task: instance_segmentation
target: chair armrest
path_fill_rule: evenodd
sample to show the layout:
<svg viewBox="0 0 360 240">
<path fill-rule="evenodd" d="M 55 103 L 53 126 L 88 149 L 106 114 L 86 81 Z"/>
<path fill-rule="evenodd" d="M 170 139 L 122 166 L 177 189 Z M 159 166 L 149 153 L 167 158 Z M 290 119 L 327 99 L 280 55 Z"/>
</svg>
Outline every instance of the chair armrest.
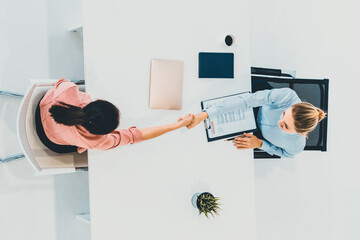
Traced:
<svg viewBox="0 0 360 240">
<path fill-rule="evenodd" d="M 276 76 L 281 76 L 281 69 L 275 69 L 265 68 L 255 67 L 251 67 L 251 74 L 267 75 Z"/>
<path fill-rule="evenodd" d="M 32 84 L 36 84 L 36 86 L 52 86 L 56 84 L 56 82 L 60 79 L 29 79 L 30 83 Z M 85 80 L 71 80 L 71 82 L 75 83 L 77 85 L 83 85 L 85 84 Z"/>
<path fill-rule="evenodd" d="M 278 69 L 265 68 L 255 67 L 251 67 L 251 74 L 262 75 L 274 76 L 287 77 L 295 78 L 296 72 L 294 71 L 290 71 Z"/>
<path fill-rule="evenodd" d="M 77 85 L 85 85 L 85 80 L 71 80 L 71 82 L 75 83 Z"/>
</svg>

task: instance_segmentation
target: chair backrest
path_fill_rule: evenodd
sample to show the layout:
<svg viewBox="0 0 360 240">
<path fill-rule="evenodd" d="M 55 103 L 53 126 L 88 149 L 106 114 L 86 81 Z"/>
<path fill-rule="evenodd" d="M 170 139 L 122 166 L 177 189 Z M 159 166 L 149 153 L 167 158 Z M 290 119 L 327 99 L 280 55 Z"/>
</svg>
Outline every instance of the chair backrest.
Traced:
<svg viewBox="0 0 360 240">
<path fill-rule="evenodd" d="M 87 165 L 87 154 L 70 153 L 66 154 L 59 154 L 51 151 L 41 142 L 37 135 L 35 123 L 35 114 L 36 108 L 40 100 L 51 87 L 55 84 L 57 80 L 30 80 L 31 85 L 24 97 L 20 107 L 17 121 L 18 133 L 18 139 L 25 156 L 37 173 L 46 174 L 47 171 L 49 174 L 60 173 L 75 172 L 75 166 L 83 167 Z"/>
<path fill-rule="evenodd" d="M 252 76 L 252 87 L 262 81 L 272 88 L 282 88 L 286 87 L 294 90 L 302 101 L 306 101 L 323 110 L 328 113 L 328 79 L 302 79 L 282 78 L 266 77 L 256 76 Z M 305 150 L 314 150 L 327 151 L 327 127 L 328 115 L 324 120 L 320 122 L 314 131 L 310 132 L 307 140 Z"/>
</svg>

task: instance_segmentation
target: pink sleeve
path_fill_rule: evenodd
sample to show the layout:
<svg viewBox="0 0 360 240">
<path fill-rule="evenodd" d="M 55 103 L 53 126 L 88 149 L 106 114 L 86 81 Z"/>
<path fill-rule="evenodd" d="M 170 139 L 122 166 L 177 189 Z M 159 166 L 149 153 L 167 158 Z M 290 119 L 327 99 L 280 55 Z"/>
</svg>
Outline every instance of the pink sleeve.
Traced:
<svg viewBox="0 0 360 240">
<path fill-rule="evenodd" d="M 142 141 L 143 139 L 140 130 L 135 127 L 130 127 L 132 128 L 126 129 L 116 130 L 109 134 L 107 134 L 105 139 L 102 143 L 95 147 L 97 149 L 111 149 L 116 147 L 120 145 L 124 145 L 137 143 Z"/>
</svg>

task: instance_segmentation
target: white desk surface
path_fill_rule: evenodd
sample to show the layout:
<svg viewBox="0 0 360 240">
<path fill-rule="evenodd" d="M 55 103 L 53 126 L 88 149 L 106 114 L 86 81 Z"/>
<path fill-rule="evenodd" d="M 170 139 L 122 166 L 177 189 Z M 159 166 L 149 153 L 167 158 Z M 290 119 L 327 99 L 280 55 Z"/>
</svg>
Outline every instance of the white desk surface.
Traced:
<svg viewBox="0 0 360 240">
<path fill-rule="evenodd" d="M 200 111 L 200 100 L 250 90 L 250 66 L 248 24 L 248 0 L 204 1 L 171 1 L 159 0 L 151 1 L 83 0 L 85 73 L 87 92 L 95 99 L 105 99 L 117 105 L 121 112 L 121 129 L 135 125 L 139 128 L 160 125 L 176 121 L 178 117 L 187 113 L 196 113 Z M 90 208 L 92 240 L 133 239 L 182 239 L 256 239 L 253 160 L 251 150 L 242 151 L 236 150 L 230 142 L 219 141 L 211 143 L 207 142 L 204 128 L 201 124 L 192 130 L 178 130 L 149 141 L 105 151 L 89 151 Z M 150 62 L 151 58 L 184 60 L 185 64 L 184 74 L 183 109 L 178 111 L 148 109 Z M 198 52 L 233 52 L 235 56 L 235 79 L 201 79 L 197 78 L 198 66 Z M 191 197 L 195 192 L 209 191 L 221 199 L 222 210 L 216 218 L 207 219 L 191 206 Z M 223 40 L 228 33 L 236 37 L 235 46 L 226 47 Z"/>
</svg>

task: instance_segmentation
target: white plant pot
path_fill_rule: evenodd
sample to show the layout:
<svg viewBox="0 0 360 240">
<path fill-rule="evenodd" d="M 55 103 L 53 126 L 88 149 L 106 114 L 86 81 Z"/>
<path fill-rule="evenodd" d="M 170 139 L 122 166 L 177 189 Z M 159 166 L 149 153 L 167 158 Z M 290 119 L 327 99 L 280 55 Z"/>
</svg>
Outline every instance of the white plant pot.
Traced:
<svg viewBox="0 0 360 240">
<path fill-rule="evenodd" d="M 197 209 L 198 209 L 197 205 L 197 201 L 198 197 L 202 194 L 200 193 L 196 193 L 192 196 L 191 201 L 192 205 Z"/>
</svg>

